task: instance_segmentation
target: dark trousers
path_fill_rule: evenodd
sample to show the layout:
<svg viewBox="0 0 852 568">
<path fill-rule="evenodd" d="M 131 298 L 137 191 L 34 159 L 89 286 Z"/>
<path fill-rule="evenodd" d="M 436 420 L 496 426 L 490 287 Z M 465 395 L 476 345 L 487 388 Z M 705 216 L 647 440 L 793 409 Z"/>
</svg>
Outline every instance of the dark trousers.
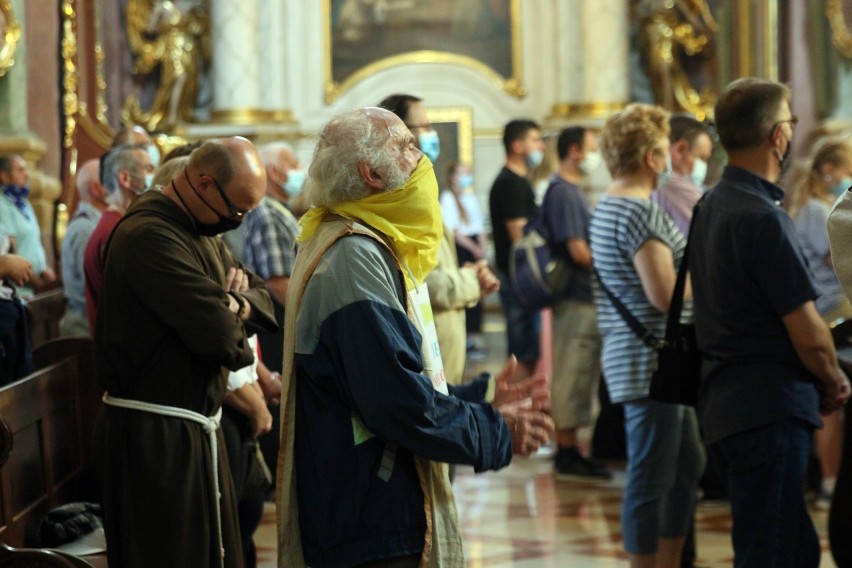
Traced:
<svg viewBox="0 0 852 568">
<path fill-rule="evenodd" d="M 715 454 L 719 463 L 727 473 L 733 525 L 732 536 L 736 567 L 775 567 L 817 568 L 820 561 L 820 546 L 816 531 L 807 510 L 803 486 L 810 453 L 813 427 L 800 420 L 791 418 L 729 436 L 708 446 L 709 451 Z"/>
<path fill-rule="evenodd" d="M 844 445 L 841 463 L 831 504 L 828 523 L 829 542 L 832 555 L 837 566 L 841 567 L 852 566 L 852 541 L 849 537 L 849 529 L 852 524 L 852 414 L 847 413 L 845 421 Z"/>
<path fill-rule="evenodd" d="M 229 406 L 223 406 L 222 411 L 221 427 L 238 502 L 238 520 L 241 537 L 241 542 L 246 568 L 256 566 L 256 554 L 253 535 L 261 521 L 263 504 L 263 494 L 251 495 L 243 495 L 246 481 L 251 450 L 249 445 L 248 418 Z M 258 505 L 261 510 L 258 514 Z"/>
<path fill-rule="evenodd" d="M 274 334 L 264 332 L 258 333 L 258 340 L 260 347 L 262 361 L 271 372 L 283 372 L 284 314 L 284 307 L 273 301 L 275 318 L 280 330 Z M 273 485 L 275 480 L 280 442 L 280 408 L 270 406 L 269 410 L 273 418 L 272 430 L 259 438 L 259 443 L 266 462 L 272 473 Z"/>
<path fill-rule="evenodd" d="M 465 308 L 466 320 L 466 331 L 468 334 L 475 333 L 480 333 L 482 330 L 483 310 L 481 301 L 471 308 Z M 468 262 L 476 262 L 476 259 L 469 250 L 456 244 L 456 249 L 459 265 L 462 266 Z M 479 245 L 479 234 L 469 237 Z"/>
<path fill-rule="evenodd" d="M 0 300 L 0 386 L 13 382 L 35 371 L 27 330 L 25 309 L 18 299 L 11 300 Z"/>
</svg>

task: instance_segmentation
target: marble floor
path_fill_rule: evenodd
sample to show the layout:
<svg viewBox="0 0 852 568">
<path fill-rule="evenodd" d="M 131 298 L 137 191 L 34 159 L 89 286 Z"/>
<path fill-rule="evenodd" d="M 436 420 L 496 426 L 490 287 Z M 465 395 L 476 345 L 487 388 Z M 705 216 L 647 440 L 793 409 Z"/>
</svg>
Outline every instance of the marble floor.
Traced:
<svg viewBox="0 0 852 568">
<path fill-rule="evenodd" d="M 467 566 L 473 568 L 597 568 L 627 566 L 627 561 L 622 548 L 619 513 L 624 476 L 622 469 L 615 469 L 613 480 L 606 482 L 554 479 L 549 455 L 541 455 L 526 459 L 517 459 L 503 471 L 475 475 L 471 469 L 459 468 L 454 485 L 463 533 Z M 698 554 L 697 566 L 711 568 L 731 566 L 733 556 L 729 538 L 730 516 L 726 503 L 699 503 L 696 519 Z M 274 505 L 268 504 L 262 525 L 256 534 L 259 553 L 258 567 L 275 568 Z M 834 567 L 825 539 L 827 516 L 826 512 L 813 509 L 812 515 L 823 543 L 823 557 L 820 568 Z"/>
<path fill-rule="evenodd" d="M 623 463 L 609 463 L 614 475 L 612 481 L 557 480 L 552 473 L 552 457 L 546 449 L 530 459 L 517 458 L 504 470 L 475 475 L 470 468 L 462 467 L 458 469 L 454 485 L 463 534 L 467 567 L 476 568 L 580 568 L 628 566 L 622 546 L 619 515 L 624 476 Z M 732 566 L 729 507 L 723 502 L 701 502 L 698 507 L 696 519 L 698 560 L 696 566 L 711 568 Z M 485 360 L 469 365 L 471 373 L 499 369 L 502 362 L 504 326 L 493 310 L 487 317 L 481 342 L 489 355 Z M 263 523 L 255 535 L 258 551 L 258 567 L 275 568 L 276 546 L 274 505 L 269 503 L 266 509 Z M 826 537 L 827 513 L 813 508 L 812 515 L 823 543 L 822 568 L 835 567 L 828 550 Z M 549 352 L 544 349 L 545 366 Z"/>
</svg>

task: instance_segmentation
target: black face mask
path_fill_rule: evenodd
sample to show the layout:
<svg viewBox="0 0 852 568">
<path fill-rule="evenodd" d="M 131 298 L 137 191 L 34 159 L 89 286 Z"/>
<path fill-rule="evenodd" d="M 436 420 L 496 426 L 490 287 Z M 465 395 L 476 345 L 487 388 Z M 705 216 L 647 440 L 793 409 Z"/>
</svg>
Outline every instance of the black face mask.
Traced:
<svg viewBox="0 0 852 568">
<path fill-rule="evenodd" d="M 198 234 L 202 236 L 215 236 L 228 231 L 238 228 L 242 222 L 242 218 L 237 219 L 223 216 L 202 198 L 190 180 L 185 168 L 184 172 L 186 179 L 190 186 L 203 203 L 216 214 L 219 220 L 215 223 L 202 223 L 193 216 Z M 180 196 L 179 192 L 176 192 L 183 203 L 183 199 Z"/>
<path fill-rule="evenodd" d="M 792 139 L 788 139 L 788 145 L 783 155 L 778 158 L 780 171 L 779 174 L 779 178 L 784 175 L 788 168 L 791 162 L 790 158 L 792 147 Z"/>
</svg>

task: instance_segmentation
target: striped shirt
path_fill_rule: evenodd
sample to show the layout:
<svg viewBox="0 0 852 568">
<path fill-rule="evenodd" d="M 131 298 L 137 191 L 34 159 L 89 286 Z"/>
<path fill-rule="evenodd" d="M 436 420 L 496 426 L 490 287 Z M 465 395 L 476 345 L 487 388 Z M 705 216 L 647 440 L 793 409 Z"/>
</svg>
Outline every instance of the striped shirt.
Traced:
<svg viewBox="0 0 852 568">
<path fill-rule="evenodd" d="M 603 282 L 610 290 L 644 326 L 660 337 L 664 335 L 667 316 L 651 305 L 645 296 L 640 278 L 633 264 L 633 258 L 639 248 L 650 239 L 657 239 L 673 250 L 675 270 L 679 267 L 686 241 L 672 220 L 656 204 L 644 199 L 621 197 L 604 197 L 598 204 L 592 217 L 590 229 L 590 243 L 594 265 Z M 648 395 L 650 377 L 656 367 L 656 352 L 641 341 L 625 322 L 606 294 L 596 282 L 594 292 L 599 328 L 603 338 L 602 367 L 612 401 L 618 403 L 642 398 Z M 690 302 L 684 304 L 682 318 L 691 318 L 692 307 Z"/>
</svg>

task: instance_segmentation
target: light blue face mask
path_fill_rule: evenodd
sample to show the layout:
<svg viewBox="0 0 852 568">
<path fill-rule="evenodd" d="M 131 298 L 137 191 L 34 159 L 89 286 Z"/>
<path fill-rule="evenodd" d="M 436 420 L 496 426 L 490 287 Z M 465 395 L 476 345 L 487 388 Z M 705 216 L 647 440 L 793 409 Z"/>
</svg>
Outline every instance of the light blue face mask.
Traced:
<svg viewBox="0 0 852 568">
<path fill-rule="evenodd" d="M 292 169 L 288 171 L 287 177 L 288 175 L 287 181 L 283 184 L 283 188 L 290 197 L 295 197 L 301 193 L 304 183 L 306 175 L 305 171 L 300 169 Z"/>
<path fill-rule="evenodd" d="M 152 165 L 156 169 L 159 165 L 161 157 L 159 149 L 157 148 L 155 144 L 151 143 L 146 146 L 146 150 L 150 157 Z M 150 183 L 148 186 L 150 187 Z"/>
<path fill-rule="evenodd" d="M 430 160 L 434 164 L 440 155 L 440 140 L 436 131 L 432 130 L 431 131 L 421 132 L 418 137 L 418 141 L 420 149 Z"/>
<path fill-rule="evenodd" d="M 152 186 L 154 175 L 153 173 L 146 173 L 144 177 L 145 181 L 145 185 L 146 189 L 150 189 Z"/>
<path fill-rule="evenodd" d="M 852 187 L 852 178 L 848 178 L 844 177 L 831 187 L 830 190 L 831 194 L 835 196 L 835 197 L 839 197 L 844 194 L 851 185 Z"/>
<path fill-rule="evenodd" d="M 463 174 L 459 176 L 458 183 L 459 188 L 463 190 L 468 188 L 472 186 L 473 182 L 473 178 L 472 174 Z"/>
<path fill-rule="evenodd" d="M 537 150 L 526 155 L 524 159 L 526 164 L 528 168 L 536 168 L 542 163 L 544 155 L 543 151 Z"/>
<path fill-rule="evenodd" d="M 708 171 L 708 163 L 700 158 L 695 158 L 694 162 L 694 166 L 692 171 L 690 177 L 694 185 L 699 188 L 702 188 Z"/>
</svg>

